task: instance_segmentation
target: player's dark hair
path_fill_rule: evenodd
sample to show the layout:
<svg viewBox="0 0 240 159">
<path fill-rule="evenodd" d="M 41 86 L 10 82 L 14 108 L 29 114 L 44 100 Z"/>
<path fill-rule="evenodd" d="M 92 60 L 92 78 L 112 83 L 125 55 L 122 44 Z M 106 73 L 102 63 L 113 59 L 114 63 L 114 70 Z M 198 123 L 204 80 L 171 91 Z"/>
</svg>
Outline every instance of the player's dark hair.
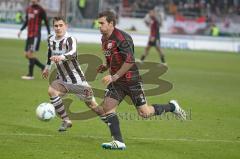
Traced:
<svg viewBox="0 0 240 159">
<path fill-rule="evenodd" d="M 113 26 L 117 25 L 116 24 L 116 16 L 113 12 L 109 11 L 104 11 L 98 14 L 98 18 L 106 17 L 106 19 L 108 23 L 113 22 Z"/>
<path fill-rule="evenodd" d="M 56 16 L 58 17 L 54 17 L 53 20 L 53 26 L 55 21 L 60 21 L 61 20 L 66 24 L 67 23 L 65 18 L 61 16 Z"/>
</svg>

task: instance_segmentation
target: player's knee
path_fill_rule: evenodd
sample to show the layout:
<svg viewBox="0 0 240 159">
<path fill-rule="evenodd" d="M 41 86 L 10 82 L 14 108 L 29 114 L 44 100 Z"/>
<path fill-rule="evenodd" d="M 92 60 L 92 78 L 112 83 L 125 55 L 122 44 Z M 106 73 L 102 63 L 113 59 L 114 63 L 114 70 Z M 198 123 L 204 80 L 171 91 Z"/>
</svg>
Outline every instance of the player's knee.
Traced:
<svg viewBox="0 0 240 159">
<path fill-rule="evenodd" d="M 25 55 L 26 58 L 28 59 L 33 58 L 33 52 L 26 52 Z"/>
<path fill-rule="evenodd" d="M 103 108 L 102 106 L 103 111 L 107 114 L 114 113 L 116 111 L 116 107 L 114 107 L 114 106 L 110 104 L 104 103 Z"/>
<path fill-rule="evenodd" d="M 57 92 L 54 88 L 50 87 L 48 89 L 48 95 L 51 96 L 49 97 L 58 96 L 58 90 Z"/>
<path fill-rule="evenodd" d="M 115 111 L 108 108 L 109 107 L 104 106 L 103 109 L 103 111 L 107 114 L 113 113 Z"/>
<path fill-rule="evenodd" d="M 25 54 L 25 58 L 29 59 L 29 55 L 27 54 Z"/>
<path fill-rule="evenodd" d="M 98 115 L 101 116 L 105 115 L 105 113 L 102 107 L 101 106 L 97 106 L 97 105 L 98 104 L 94 103 L 85 102 L 88 107 L 94 112 Z"/>
<path fill-rule="evenodd" d="M 148 118 L 152 116 L 152 113 L 146 109 L 147 110 L 138 110 L 138 112 L 139 116 L 140 116 L 144 118 Z"/>
<path fill-rule="evenodd" d="M 147 112 L 138 112 L 139 116 L 144 117 L 142 118 L 147 118 L 151 115 Z"/>
</svg>

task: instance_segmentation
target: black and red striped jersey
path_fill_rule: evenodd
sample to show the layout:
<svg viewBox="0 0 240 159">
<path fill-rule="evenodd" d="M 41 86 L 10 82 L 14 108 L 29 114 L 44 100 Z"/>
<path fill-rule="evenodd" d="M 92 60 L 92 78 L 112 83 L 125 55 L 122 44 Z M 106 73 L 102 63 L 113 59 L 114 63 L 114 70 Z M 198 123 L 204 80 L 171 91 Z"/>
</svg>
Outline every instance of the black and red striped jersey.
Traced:
<svg viewBox="0 0 240 159">
<path fill-rule="evenodd" d="M 160 38 L 160 34 L 159 31 L 160 25 L 156 18 L 154 17 L 155 18 L 150 18 L 152 19 L 150 27 L 150 37 L 155 37 L 153 38 L 159 39 Z"/>
<path fill-rule="evenodd" d="M 121 67 L 124 63 L 134 63 L 134 64 L 123 76 L 118 79 L 118 81 L 124 81 L 122 82 L 131 81 L 140 81 L 141 79 L 137 65 L 135 64 L 134 51 L 134 44 L 132 39 L 130 35 L 123 31 L 116 28 L 115 28 L 111 35 L 108 39 L 104 39 L 104 37 L 102 37 L 102 49 L 106 59 L 106 63 L 109 68 L 110 75 L 114 75 Z"/>
<path fill-rule="evenodd" d="M 23 30 L 27 27 L 28 27 L 28 37 L 33 37 L 40 36 L 41 34 L 41 30 L 42 20 L 44 20 L 48 33 L 49 34 L 50 34 L 50 30 L 46 14 L 45 10 L 39 5 L 37 4 L 33 4 L 35 5 L 30 5 L 26 10 L 26 16 L 25 21 L 23 25 L 20 30 L 22 31 Z"/>
</svg>

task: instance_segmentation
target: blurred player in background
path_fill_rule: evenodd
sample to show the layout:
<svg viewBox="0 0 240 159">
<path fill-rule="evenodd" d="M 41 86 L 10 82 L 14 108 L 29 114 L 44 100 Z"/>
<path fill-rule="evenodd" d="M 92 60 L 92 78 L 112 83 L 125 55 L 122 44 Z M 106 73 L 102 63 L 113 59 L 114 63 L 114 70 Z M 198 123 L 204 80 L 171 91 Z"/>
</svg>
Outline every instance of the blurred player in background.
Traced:
<svg viewBox="0 0 240 159">
<path fill-rule="evenodd" d="M 29 61 L 28 73 L 26 76 L 22 76 L 22 79 L 30 80 L 34 79 L 33 73 L 34 71 L 34 66 L 36 65 L 42 70 L 43 70 L 45 66 L 42 64 L 34 54 L 34 52 L 38 51 L 40 46 L 41 36 L 41 29 L 42 21 L 44 21 L 47 29 L 48 34 L 50 34 L 50 30 L 48 22 L 46 13 L 44 9 L 38 4 L 39 0 L 31 0 L 31 4 L 26 10 L 26 16 L 25 21 L 18 34 L 18 37 L 20 37 L 23 30 L 27 27 L 27 37 L 25 49 L 25 56 Z"/>
<path fill-rule="evenodd" d="M 43 77 L 46 78 L 48 77 L 52 62 L 55 63 L 57 68 L 57 79 L 53 81 L 50 85 L 48 89 L 48 93 L 50 97 L 51 102 L 55 108 L 56 111 L 62 119 L 62 123 L 59 129 L 60 132 L 65 131 L 72 126 L 72 123 L 68 116 L 66 111 L 61 97 L 69 93 L 74 94 L 80 99 L 84 101 L 86 105 L 99 115 L 103 114 L 103 110 L 98 107 L 93 94 L 91 87 L 86 80 L 84 75 L 81 69 L 77 59 L 77 42 L 75 38 L 71 36 L 67 33 L 67 25 L 64 18 L 60 17 L 55 17 L 53 20 L 53 24 L 55 35 L 50 35 L 48 39 L 48 59 L 47 64 L 42 74 Z"/>
<path fill-rule="evenodd" d="M 160 59 L 161 63 L 166 65 L 166 61 L 164 55 L 164 54 L 160 47 L 160 34 L 159 30 L 162 24 L 162 19 L 160 14 L 158 15 L 155 10 L 150 10 L 148 14 L 146 16 L 144 20 L 145 24 L 150 27 L 150 34 L 148 43 L 144 53 L 141 57 L 140 59 L 141 61 L 139 62 L 144 62 L 144 60 L 149 53 L 151 47 L 155 47 L 160 57 Z M 160 18 L 156 17 L 159 16 Z"/>
<path fill-rule="evenodd" d="M 137 110 L 139 115 L 145 118 L 150 117 L 154 115 L 160 115 L 164 112 L 171 112 L 183 119 L 186 119 L 186 114 L 181 108 L 175 100 L 171 100 L 168 104 L 156 104 L 148 105 L 145 96 L 139 71 L 135 62 L 134 53 L 134 46 L 133 41 L 130 35 L 123 31 L 115 28 L 116 20 L 114 13 L 109 11 L 105 11 L 99 14 L 99 28 L 102 35 L 102 49 L 104 52 L 106 63 L 99 66 L 97 70 L 98 73 L 102 73 L 107 70 L 109 70 L 110 75 L 105 76 L 102 81 L 107 87 L 105 93 L 104 101 L 100 104 L 106 114 L 100 118 L 109 126 L 109 128 L 114 141 L 106 143 L 102 143 L 102 147 L 108 149 L 125 149 L 126 147 L 121 134 L 118 116 L 117 117 L 116 111 L 117 107 L 126 96 L 130 97 Z"/>
</svg>

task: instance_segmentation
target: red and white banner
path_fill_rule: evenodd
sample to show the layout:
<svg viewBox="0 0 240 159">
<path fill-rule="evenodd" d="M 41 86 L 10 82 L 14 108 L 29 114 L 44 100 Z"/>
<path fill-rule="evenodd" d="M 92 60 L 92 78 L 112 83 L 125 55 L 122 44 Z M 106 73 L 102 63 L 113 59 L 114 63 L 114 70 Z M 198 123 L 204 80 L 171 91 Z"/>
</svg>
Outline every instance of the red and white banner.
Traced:
<svg viewBox="0 0 240 159">
<path fill-rule="evenodd" d="M 206 17 L 201 17 L 193 19 L 194 18 L 189 18 L 179 15 L 178 14 L 175 18 L 175 21 L 171 29 L 171 33 L 184 34 L 197 34 L 201 33 L 205 30 L 207 29 Z"/>
</svg>

